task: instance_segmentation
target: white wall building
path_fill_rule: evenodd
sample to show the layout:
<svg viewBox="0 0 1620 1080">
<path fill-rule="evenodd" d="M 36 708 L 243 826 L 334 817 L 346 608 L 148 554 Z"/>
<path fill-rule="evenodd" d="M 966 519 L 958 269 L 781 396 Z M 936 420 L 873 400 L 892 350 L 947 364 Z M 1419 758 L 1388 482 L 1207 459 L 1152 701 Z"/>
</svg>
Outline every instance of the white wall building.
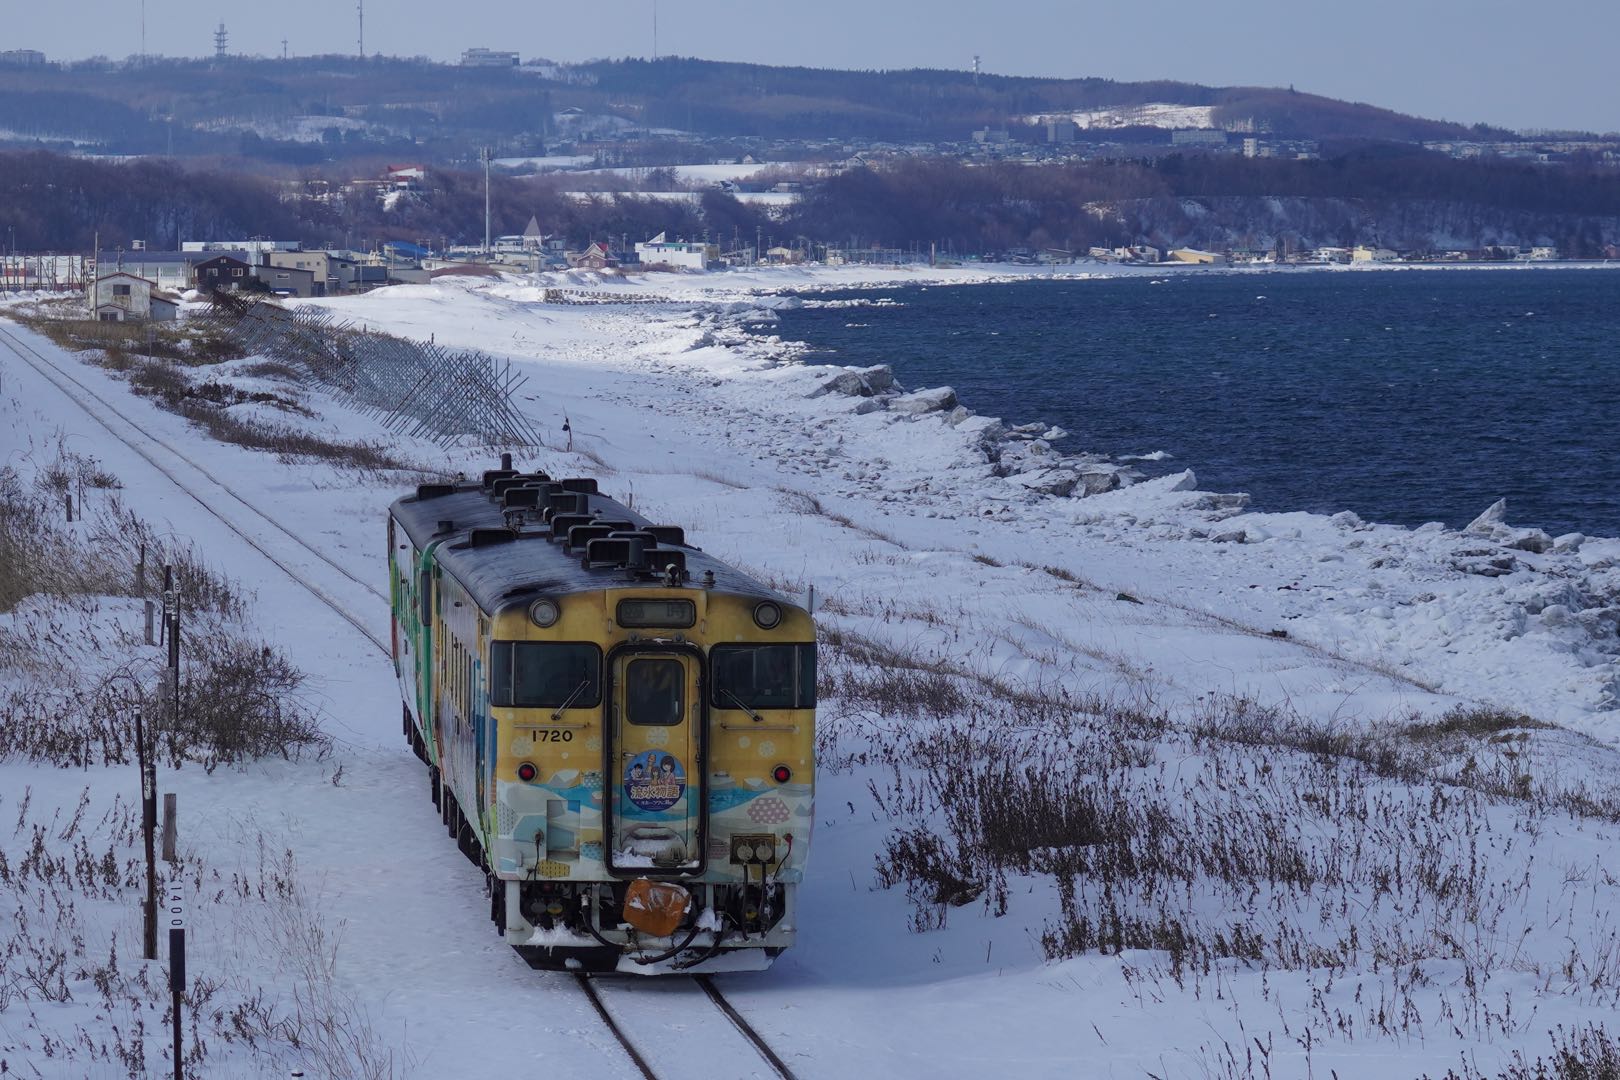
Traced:
<svg viewBox="0 0 1620 1080">
<path fill-rule="evenodd" d="M 100 276 L 90 288 L 90 306 L 96 319 L 106 322 L 142 321 L 150 319 L 165 321 L 173 320 L 177 316 L 178 304 L 156 292 L 156 283 L 129 273 L 120 271 Z"/>
<path fill-rule="evenodd" d="M 661 265 L 685 269 L 705 270 L 718 261 L 719 251 L 717 246 L 699 243 L 666 241 L 665 234 L 660 233 L 649 242 L 635 244 L 635 250 L 643 265 Z"/>
</svg>

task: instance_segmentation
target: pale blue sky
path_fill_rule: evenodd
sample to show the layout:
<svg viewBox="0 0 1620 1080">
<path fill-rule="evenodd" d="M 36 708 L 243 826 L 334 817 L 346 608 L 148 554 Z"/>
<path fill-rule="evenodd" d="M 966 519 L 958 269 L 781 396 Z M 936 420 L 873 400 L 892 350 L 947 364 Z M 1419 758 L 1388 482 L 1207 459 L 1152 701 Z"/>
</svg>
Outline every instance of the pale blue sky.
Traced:
<svg viewBox="0 0 1620 1080">
<path fill-rule="evenodd" d="M 1009 74 L 1108 77 L 1123 80 L 1172 78 L 1215 85 L 1285 85 L 1434 118 L 1526 128 L 1620 129 L 1620 95 L 1613 90 L 1614 44 L 1620 37 L 1620 3 L 1611 0 L 1088 0 L 803 0 L 658 0 L 660 52 L 720 59 L 842 67 L 968 67 L 975 52 L 983 55 L 986 70 Z M 366 51 L 453 59 L 467 46 L 481 46 L 564 60 L 652 53 L 652 0 L 370 0 L 366 5 Z M 146 0 L 148 50 L 171 55 L 208 55 L 218 20 L 226 22 L 233 51 L 279 56 L 284 36 L 293 55 L 356 50 L 355 0 L 285 0 L 249 5 L 199 5 L 193 0 Z M 139 52 L 140 0 L 76 0 L 72 4 L 0 0 L 0 48 L 33 47 L 57 59 Z"/>
</svg>

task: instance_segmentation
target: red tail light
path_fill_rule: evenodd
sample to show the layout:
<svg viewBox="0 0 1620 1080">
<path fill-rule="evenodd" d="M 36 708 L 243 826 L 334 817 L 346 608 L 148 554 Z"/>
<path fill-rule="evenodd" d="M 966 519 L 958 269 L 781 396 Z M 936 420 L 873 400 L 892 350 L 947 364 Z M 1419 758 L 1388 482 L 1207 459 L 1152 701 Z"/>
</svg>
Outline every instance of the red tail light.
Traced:
<svg viewBox="0 0 1620 1080">
<path fill-rule="evenodd" d="M 520 780 L 526 783 L 531 782 L 537 777 L 537 769 L 534 764 L 527 762 L 522 762 L 517 769 L 517 775 Z"/>
<path fill-rule="evenodd" d="M 784 765 L 778 765 L 773 769 L 772 776 L 776 782 L 785 784 L 790 781 L 792 777 L 792 773 L 788 766 Z"/>
</svg>

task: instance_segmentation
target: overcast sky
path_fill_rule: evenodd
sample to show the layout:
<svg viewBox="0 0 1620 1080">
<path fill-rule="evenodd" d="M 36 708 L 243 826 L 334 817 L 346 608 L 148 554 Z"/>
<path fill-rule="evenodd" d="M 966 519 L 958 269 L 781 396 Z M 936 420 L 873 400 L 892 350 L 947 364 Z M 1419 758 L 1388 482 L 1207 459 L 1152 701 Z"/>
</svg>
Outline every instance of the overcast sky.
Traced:
<svg viewBox="0 0 1620 1080">
<path fill-rule="evenodd" d="M 1613 87 L 1614 47 L 1620 36 L 1620 2 L 1613 0 L 962 0 L 578 0 L 369 0 L 364 7 L 366 52 L 453 59 L 466 47 L 480 46 L 563 60 L 652 54 L 655 1 L 659 53 L 780 64 L 860 68 L 965 67 L 980 53 L 987 72 L 1132 80 L 1168 78 L 1214 85 L 1282 85 L 1434 118 L 1511 127 L 1620 131 L 1620 96 Z M 225 20 L 232 52 L 280 55 L 284 37 L 291 55 L 356 51 L 356 0 L 274 0 L 268 3 L 200 5 L 193 0 L 145 0 L 148 51 L 177 56 L 209 55 L 217 22 Z M 37 48 L 56 59 L 139 53 L 141 0 L 0 0 L 0 48 Z"/>
</svg>

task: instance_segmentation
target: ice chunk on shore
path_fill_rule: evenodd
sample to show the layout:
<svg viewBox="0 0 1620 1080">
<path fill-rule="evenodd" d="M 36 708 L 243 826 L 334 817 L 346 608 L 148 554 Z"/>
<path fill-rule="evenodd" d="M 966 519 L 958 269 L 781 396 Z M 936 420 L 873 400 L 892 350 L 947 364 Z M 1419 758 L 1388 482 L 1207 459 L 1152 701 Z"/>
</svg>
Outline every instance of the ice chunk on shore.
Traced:
<svg viewBox="0 0 1620 1080">
<path fill-rule="evenodd" d="M 901 414 L 918 416 L 933 412 L 946 411 L 957 407 L 958 403 L 956 392 L 950 387 L 930 388 L 895 397 L 890 404 L 890 410 Z"/>
<path fill-rule="evenodd" d="M 1506 527 L 1507 500 L 1501 497 L 1463 529 L 1465 534 L 1480 536 L 1493 536 L 1498 528 Z"/>
</svg>

